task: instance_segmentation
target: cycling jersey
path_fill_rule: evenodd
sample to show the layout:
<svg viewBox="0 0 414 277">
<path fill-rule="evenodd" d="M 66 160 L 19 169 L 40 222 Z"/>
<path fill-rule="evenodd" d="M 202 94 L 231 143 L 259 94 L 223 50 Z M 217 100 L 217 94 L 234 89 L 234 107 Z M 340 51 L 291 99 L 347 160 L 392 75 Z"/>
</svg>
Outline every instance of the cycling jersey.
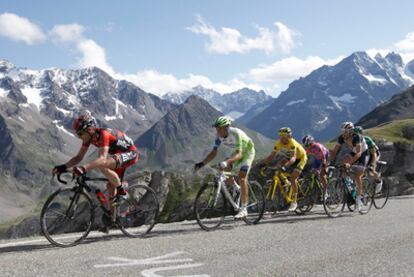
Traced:
<svg viewBox="0 0 414 277">
<path fill-rule="evenodd" d="M 213 147 L 216 151 L 222 144 L 228 147 L 233 151 L 233 155 L 237 150 L 242 154 L 242 158 L 233 165 L 240 167 L 240 170 L 248 172 L 250 169 L 254 159 L 255 154 L 254 143 L 247 135 L 244 131 L 238 128 L 233 127 L 229 127 L 228 132 L 228 136 L 225 138 L 216 137 Z"/>
<path fill-rule="evenodd" d="M 303 170 L 307 162 L 307 155 L 305 149 L 293 138 L 289 140 L 290 141 L 286 145 L 281 143 L 280 140 L 276 141 L 274 147 L 273 152 L 278 153 L 278 152 L 282 152 L 288 156 L 290 158 L 296 155 L 296 161 L 294 165 L 291 165 L 301 169 L 299 170 Z"/>
<path fill-rule="evenodd" d="M 325 160 L 326 163 L 329 159 L 329 152 L 326 147 L 319 143 L 313 143 L 310 147 L 306 148 L 306 152 L 308 156 L 309 162 L 308 161 L 309 166 L 313 169 L 320 169 L 324 160 Z"/>
<path fill-rule="evenodd" d="M 379 160 L 380 156 L 380 152 L 379 148 L 375 143 L 372 138 L 368 136 L 365 136 L 363 137 L 368 147 L 368 152 L 369 157 L 368 164 L 370 164 L 372 163 L 372 159 L 373 157 L 371 153 L 371 150 L 374 149 L 377 155 L 377 158 L 375 159 Z"/>
<path fill-rule="evenodd" d="M 97 132 L 97 137 L 92 139 L 89 143 L 84 144 L 83 146 L 88 147 L 92 144 L 99 148 L 105 147 L 109 147 L 108 153 L 111 154 L 119 153 L 128 151 L 132 151 L 136 150 L 133 140 L 126 135 L 122 131 L 117 130 L 98 128 L 96 132 Z"/>
<path fill-rule="evenodd" d="M 83 144 L 84 147 L 88 147 L 92 144 L 99 148 L 105 147 L 109 147 L 108 154 L 112 155 L 112 156 L 116 163 L 115 171 L 122 180 L 126 168 L 134 164 L 138 161 L 139 157 L 136 146 L 134 144 L 133 140 L 121 131 L 109 129 L 97 128 L 96 134 L 89 143 Z"/>
<path fill-rule="evenodd" d="M 352 141 L 352 147 L 346 143 L 344 138 L 343 135 L 339 136 L 338 139 L 337 143 L 341 145 L 340 155 L 337 155 L 341 157 L 342 157 L 348 154 L 352 156 L 356 156 L 356 147 L 359 143 L 361 147 L 361 157 L 353 164 L 357 165 L 366 166 L 366 165 L 368 161 L 368 148 L 367 144 L 364 139 L 360 135 L 356 134 L 353 134 Z"/>
</svg>

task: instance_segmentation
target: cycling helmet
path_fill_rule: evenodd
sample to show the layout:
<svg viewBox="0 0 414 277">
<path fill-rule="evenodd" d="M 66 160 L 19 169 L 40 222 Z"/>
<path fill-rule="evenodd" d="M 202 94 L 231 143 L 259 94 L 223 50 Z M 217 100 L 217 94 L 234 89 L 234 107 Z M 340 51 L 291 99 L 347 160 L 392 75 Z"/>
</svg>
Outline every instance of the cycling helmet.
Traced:
<svg viewBox="0 0 414 277">
<path fill-rule="evenodd" d="M 354 124 L 351 122 L 343 122 L 341 125 L 341 131 L 343 134 L 348 133 L 348 134 L 353 131 L 354 127 Z"/>
<path fill-rule="evenodd" d="M 226 127 L 231 125 L 233 120 L 229 117 L 225 116 L 220 116 L 222 117 L 218 117 L 214 122 L 212 126 L 213 127 Z"/>
<path fill-rule="evenodd" d="M 291 128 L 287 127 L 284 127 L 280 128 L 278 132 L 279 136 L 292 136 L 292 132 Z"/>
<path fill-rule="evenodd" d="M 341 125 L 341 129 L 344 130 L 352 129 L 354 128 L 354 124 L 351 122 L 343 122 Z"/>
<path fill-rule="evenodd" d="M 315 140 L 311 135 L 307 135 L 303 137 L 302 140 L 303 145 L 307 147 L 308 146 L 309 146 L 315 142 Z"/>
<path fill-rule="evenodd" d="M 72 125 L 72 129 L 77 133 L 85 130 L 89 127 L 96 127 L 96 121 L 94 117 L 89 113 L 87 113 L 81 115 L 73 121 Z"/>
<path fill-rule="evenodd" d="M 357 135 L 358 134 L 362 135 L 363 133 L 363 127 L 361 126 L 355 126 L 354 131 Z"/>
</svg>

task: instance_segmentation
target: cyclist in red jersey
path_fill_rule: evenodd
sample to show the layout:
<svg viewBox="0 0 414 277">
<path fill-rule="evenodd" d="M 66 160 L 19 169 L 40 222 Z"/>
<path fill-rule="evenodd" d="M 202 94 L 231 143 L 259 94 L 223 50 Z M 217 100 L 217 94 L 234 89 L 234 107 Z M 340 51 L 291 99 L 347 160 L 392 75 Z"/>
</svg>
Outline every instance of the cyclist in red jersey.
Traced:
<svg viewBox="0 0 414 277">
<path fill-rule="evenodd" d="M 132 140 L 126 135 L 120 131 L 116 130 L 101 128 L 97 127 L 95 118 L 88 113 L 80 116 L 74 120 L 72 126 L 77 135 L 83 142 L 78 154 L 66 163 L 61 165 L 55 166 L 53 170 L 54 174 L 65 172 L 68 168 L 73 167 L 73 174 L 79 176 L 94 169 L 99 169 L 108 179 L 107 188 L 110 199 L 117 195 L 126 195 L 126 191 L 121 184 L 126 168 L 136 163 L 139 157 L 138 152 Z M 99 148 L 99 157 L 92 161 L 81 166 L 77 166 L 83 159 L 91 144 Z"/>
</svg>

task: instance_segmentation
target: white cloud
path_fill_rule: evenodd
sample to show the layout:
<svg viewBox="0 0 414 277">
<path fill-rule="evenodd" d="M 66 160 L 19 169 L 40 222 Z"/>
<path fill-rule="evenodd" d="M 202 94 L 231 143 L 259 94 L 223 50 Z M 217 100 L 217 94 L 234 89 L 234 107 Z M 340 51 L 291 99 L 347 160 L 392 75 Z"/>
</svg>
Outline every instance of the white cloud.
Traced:
<svg viewBox="0 0 414 277">
<path fill-rule="evenodd" d="M 257 90 L 264 89 L 261 86 L 253 83 L 246 83 L 245 81 L 235 78 L 227 82 L 213 82 L 208 77 L 201 75 L 189 74 L 184 78 L 178 78 L 171 74 L 164 74 L 154 70 L 146 70 L 132 74 L 116 74 L 115 77 L 119 79 L 125 79 L 135 84 L 144 90 L 158 95 L 162 95 L 168 92 L 180 92 L 191 89 L 196 86 L 200 85 L 206 88 L 212 89 L 222 93 L 229 93 L 242 88 L 247 87 Z"/>
<path fill-rule="evenodd" d="M 414 52 L 414 32 L 409 32 L 404 39 L 394 44 L 396 50 L 405 53 L 410 52 Z"/>
<path fill-rule="evenodd" d="M 94 40 L 86 38 L 84 35 L 85 28 L 81 24 L 72 23 L 74 24 L 60 25 L 55 25 L 51 32 L 51 35 L 56 42 L 71 43 L 75 45 L 76 49 L 81 55 L 78 60 L 78 66 L 83 67 L 88 67 L 95 66 L 100 68 L 105 71 L 110 75 L 114 75 L 115 73 L 114 69 L 107 62 L 105 49 L 96 43 Z"/>
<path fill-rule="evenodd" d="M 307 75 L 314 70 L 324 65 L 331 65 L 335 64 L 340 61 L 343 57 L 342 56 L 335 59 L 329 60 L 325 60 L 319 57 L 315 56 L 311 56 L 305 59 L 301 59 L 293 56 L 277 61 L 270 65 L 263 65 L 252 69 L 248 72 L 248 76 L 252 79 L 257 82 L 269 82 L 277 84 L 280 81 L 292 81 L 296 79 Z"/>
<path fill-rule="evenodd" d="M 30 21 L 26 18 L 22 17 L 12 13 L 4 13 L 0 15 L 0 35 L 4 36 L 15 41 L 20 41 L 30 45 L 40 42 L 44 41 L 46 39 L 46 35 L 43 32 L 40 27 Z"/>
<path fill-rule="evenodd" d="M 256 26 L 260 34 L 254 38 L 249 38 L 244 36 L 236 29 L 223 27 L 219 30 L 208 23 L 204 21 L 202 17 L 198 15 L 196 24 L 186 29 L 194 33 L 208 36 L 210 40 L 206 45 L 207 51 L 220 54 L 241 53 L 241 54 L 249 52 L 252 50 L 260 50 L 264 51 L 268 54 L 277 52 L 288 53 L 296 46 L 295 37 L 299 36 L 299 33 L 288 28 L 287 26 L 280 22 L 275 22 L 276 31 L 268 28 Z"/>
<path fill-rule="evenodd" d="M 83 26 L 79 24 L 73 23 L 74 24 L 58 25 L 54 26 L 52 30 L 51 31 L 51 35 L 56 39 L 59 41 L 64 42 L 74 42 L 84 39 L 83 34 L 85 30 Z"/>
</svg>

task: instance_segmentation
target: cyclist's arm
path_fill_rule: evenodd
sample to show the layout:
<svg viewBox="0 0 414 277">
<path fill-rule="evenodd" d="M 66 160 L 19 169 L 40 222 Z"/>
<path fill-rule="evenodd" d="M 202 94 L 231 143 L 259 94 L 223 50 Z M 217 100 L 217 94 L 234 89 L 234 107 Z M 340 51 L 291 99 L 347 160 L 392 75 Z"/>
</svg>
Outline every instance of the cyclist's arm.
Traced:
<svg viewBox="0 0 414 277">
<path fill-rule="evenodd" d="M 275 157 L 277 153 L 278 152 L 272 151 L 270 155 L 263 160 L 263 163 L 266 165 L 270 164 L 271 162 Z"/>
<path fill-rule="evenodd" d="M 99 157 L 93 161 L 89 163 L 84 165 L 85 171 L 89 171 L 96 168 L 101 167 L 106 168 L 104 167 L 108 167 L 108 158 L 109 146 L 103 146 L 105 147 L 101 147 L 99 153 Z"/>
<path fill-rule="evenodd" d="M 352 158 L 350 162 L 350 164 L 353 164 L 361 157 L 362 153 L 362 147 L 360 143 L 355 146 L 356 152 L 354 156 Z"/>
<path fill-rule="evenodd" d="M 216 149 L 218 148 L 214 148 L 207 156 L 207 157 L 201 162 L 205 165 L 212 161 L 217 155 L 218 150 Z"/>
<path fill-rule="evenodd" d="M 331 150 L 331 159 L 329 159 L 333 162 L 335 161 L 336 157 L 337 154 L 341 146 L 341 144 L 336 144 L 334 148 L 334 149 Z"/>
<path fill-rule="evenodd" d="M 232 164 L 237 161 L 241 159 L 242 157 L 241 150 L 237 149 L 234 154 L 233 156 L 226 160 L 226 161 L 228 164 Z"/>
<path fill-rule="evenodd" d="M 72 167 L 76 165 L 82 161 L 88 150 L 89 146 L 82 145 L 82 146 L 79 151 L 77 155 L 70 160 L 65 164 L 68 168 Z"/>
<path fill-rule="evenodd" d="M 296 156 L 296 149 L 293 153 L 293 156 L 286 162 L 284 166 L 288 167 L 292 165 L 294 163 L 295 163 L 297 157 Z"/>
<path fill-rule="evenodd" d="M 376 147 L 373 147 L 369 150 L 372 158 L 371 157 L 370 165 L 376 166 L 374 165 L 376 164 L 378 157 L 377 152 L 375 148 Z"/>
</svg>

